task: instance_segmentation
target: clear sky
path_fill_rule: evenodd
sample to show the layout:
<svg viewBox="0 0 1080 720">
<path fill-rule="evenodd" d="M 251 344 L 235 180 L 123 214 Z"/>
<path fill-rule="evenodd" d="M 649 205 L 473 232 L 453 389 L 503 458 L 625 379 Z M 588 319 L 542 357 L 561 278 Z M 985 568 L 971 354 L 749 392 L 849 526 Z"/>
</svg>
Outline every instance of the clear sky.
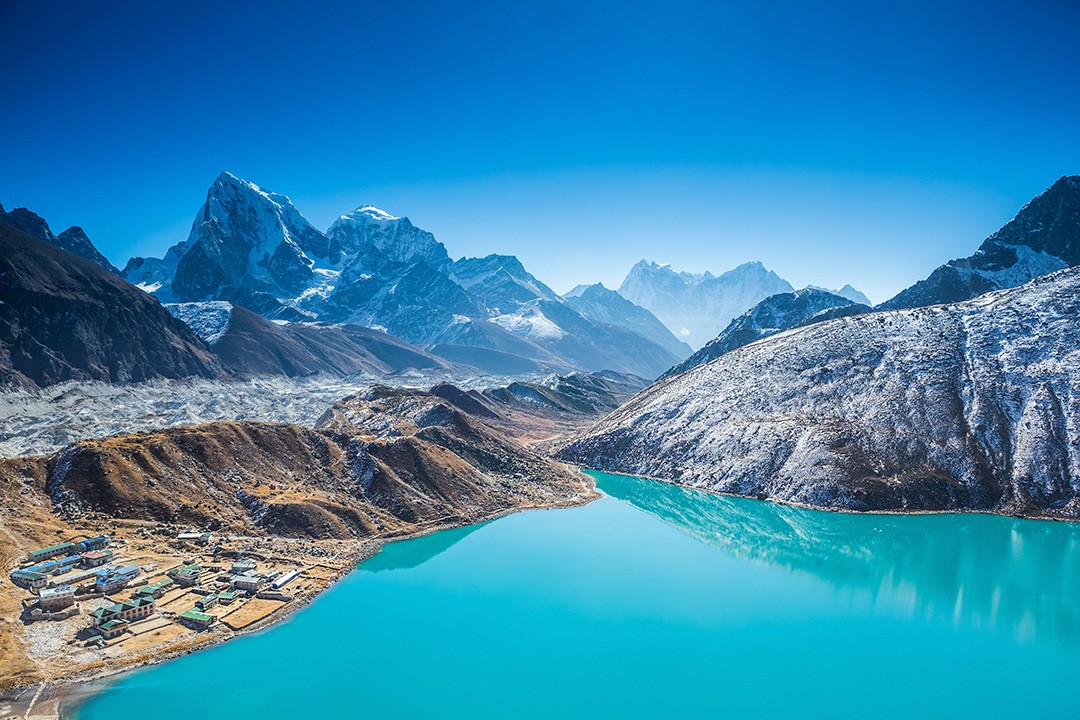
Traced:
<svg viewBox="0 0 1080 720">
<path fill-rule="evenodd" d="M 288 196 L 320 228 L 360 204 L 375 204 L 434 232 L 455 256 L 511 252 L 558 291 L 598 279 L 616 287 L 631 264 L 644 257 L 691 270 L 721 270 L 758 258 L 796 285 L 852 283 L 879 301 L 976 245 L 1061 175 L 1080 173 L 1080 4 L 1073 0 L 1002 3 L 914 0 L 902 3 L 844 2 L 463 2 L 155 2 L 103 3 L 0 0 L 0 141 L 0 204 L 31 207 L 59 230 L 78 223 L 118 265 L 134 254 L 159 254 L 185 236 L 213 178 L 224 169 Z"/>
</svg>

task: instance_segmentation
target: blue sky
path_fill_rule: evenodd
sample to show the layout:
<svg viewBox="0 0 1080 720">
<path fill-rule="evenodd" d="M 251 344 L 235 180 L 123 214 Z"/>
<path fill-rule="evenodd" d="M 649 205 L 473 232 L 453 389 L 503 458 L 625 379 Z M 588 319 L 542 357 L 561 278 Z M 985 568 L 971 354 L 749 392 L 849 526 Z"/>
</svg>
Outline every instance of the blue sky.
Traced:
<svg viewBox="0 0 1080 720">
<path fill-rule="evenodd" d="M 436 233 L 454 256 L 512 252 L 557 291 L 597 279 L 613 286 L 642 256 L 690 270 L 721 270 L 758 258 L 797 285 L 853 283 L 881 301 L 950 257 L 967 254 L 1029 199 L 1064 174 L 1080 174 L 1080 77 L 1075 63 L 1080 7 L 1075 1 L 999 4 L 918 0 L 889 6 L 867 2 L 371 3 L 47 3 L 0 1 L 0 74 L 6 105 L 0 116 L 0 204 L 35 209 L 58 230 L 79 223 L 115 263 L 133 254 L 158 254 L 185 235 L 212 179 L 225 169 L 289 196 L 317 227 L 360 204 L 374 203 Z"/>
</svg>

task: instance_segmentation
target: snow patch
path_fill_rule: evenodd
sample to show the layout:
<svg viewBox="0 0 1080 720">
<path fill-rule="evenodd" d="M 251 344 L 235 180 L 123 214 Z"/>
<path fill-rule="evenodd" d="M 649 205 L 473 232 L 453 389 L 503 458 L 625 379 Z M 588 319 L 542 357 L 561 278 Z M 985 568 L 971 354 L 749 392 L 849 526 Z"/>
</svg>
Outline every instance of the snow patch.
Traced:
<svg viewBox="0 0 1080 720">
<path fill-rule="evenodd" d="M 224 301 L 208 301 L 206 302 L 174 303 L 164 304 L 165 309 L 175 317 L 188 325 L 203 341 L 212 346 L 222 337 L 227 330 L 233 307 L 231 303 Z"/>
</svg>

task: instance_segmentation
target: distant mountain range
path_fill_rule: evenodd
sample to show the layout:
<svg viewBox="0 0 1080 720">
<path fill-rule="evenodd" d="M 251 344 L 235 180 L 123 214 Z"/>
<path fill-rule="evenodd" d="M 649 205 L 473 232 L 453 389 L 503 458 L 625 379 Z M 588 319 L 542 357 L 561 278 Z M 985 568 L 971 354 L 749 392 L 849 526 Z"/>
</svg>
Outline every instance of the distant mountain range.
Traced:
<svg viewBox="0 0 1080 720">
<path fill-rule="evenodd" d="M 871 308 L 834 293 L 814 288 L 806 288 L 802 290 L 770 296 L 734 320 L 714 339 L 681 363 L 668 370 L 662 377 L 674 375 L 712 360 L 726 353 L 782 331 L 838 317 L 854 315 L 869 312 Z"/>
<path fill-rule="evenodd" d="M 696 350 L 719 334 L 731 320 L 762 300 L 777 293 L 790 292 L 794 287 L 758 262 L 746 263 L 718 276 L 707 272 L 700 274 L 677 272 L 670 266 L 642 260 L 631 269 L 618 290 L 620 295 L 654 314 L 680 339 Z"/>
<path fill-rule="evenodd" d="M 185 241 L 170 248 L 163 258 L 132 258 L 121 274 L 167 303 L 225 301 L 275 320 L 348 324 L 383 330 L 448 361 L 472 365 L 490 371 L 605 369 L 654 377 L 689 354 L 689 349 L 677 342 L 655 322 L 622 306 L 621 297 L 596 298 L 586 316 L 528 272 L 515 257 L 495 255 L 452 261 L 443 245 L 429 232 L 373 206 L 363 206 L 338 218 L 324 234 L 312 226 L 285 196 L 268 191 L 225 172 L 213 183 Z"/>
</svg>

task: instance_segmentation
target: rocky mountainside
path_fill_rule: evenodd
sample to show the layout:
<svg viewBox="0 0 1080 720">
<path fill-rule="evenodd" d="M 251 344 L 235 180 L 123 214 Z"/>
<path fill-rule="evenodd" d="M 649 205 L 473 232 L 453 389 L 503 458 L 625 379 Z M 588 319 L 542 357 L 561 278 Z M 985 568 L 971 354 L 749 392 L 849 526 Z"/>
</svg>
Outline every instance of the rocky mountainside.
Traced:
<svg viewBox="0 0 1080 720">
<path fill-rule="evenodd" d="M 512 257 L 495 255 L 451 262 L 444 246 L 430 233 L 415 227 L 408 218 L 396 217 L 369 205 L 339 217 L 324 235 L 312 227 L 285 196 L 267 191 L 225 172 L 212 185 L 187 240 L 171 248 L 162 259 L 133 258 L 124 269 L 124 277 L 167 302 L 227 301 L 272 319 L 352 324 L 383 330 L 413 344 L 422 344 L 448 360 L 473 364 L 491 372 L 501 368 L 540 370 L 611 369 L 655 377 L 682 357 L 630 328 L 585 319 Z"/>
<path fill-rule="evenodd" d="M 430 392 L 465 412 L 479 417 L 502 432 L 530 446 L 548 453 L 556 446 L 585 429 L 598 419 L 615 409 L 647 385 L 647 381 L 637 376 L 606 371 L 595 373 L 554 374 L 536 382 L 516 381 L 505 386 L 464 390 L 447 383 L 440 383 L 431 388 Z"/>
<path fill-rule="evenodd" d="M 1061 178 L 1052 186 L 1021 209 L 1016 217 L 984 241 L 974 255 L 950 262 L 936 269 L 927 279 L 920 281 L 878 307 L 884 309 L 908 308 L 963 301 L 993 290 L 1015 287 L 1033 278 L 1067 267 L 1080 265 L 1080 175 Z"/>
<path fill-rule="evenodd" d="M 965 510 L 1073 518 L 1080 516 L 1080 405 L 1080 269 L 1069 269 L 960 304 L 866 314 L 825 322 L 785 332 L 728 353 L 708 363 L 654 384 L 565 448 L 561 457 L 598 469 L 654 477 L 704 489 L 826 508 L 865 511 Z"/>
<path fill-rule="evenodd" d="M 341 248 L 309 224 L 285 196 L 266 191 L 229 173 L 222 173 L 215 181 L 194 221 L 188 239 L 170 249 L 162 260 L 133 258 L 123 270 L 125 278 L 144 287 L 166 301 L 201 301 L 226 298 L 242 290 L 256 295 L 272 306 L 272 299 L 297 295 L 309 287 L 316 278 L 316 268 L 337 264 L 342 258 Z"/>
<path fill-rule="evenodd" d="M 423 262 L 433 269 L 444 272 L 449 268 L 451 262 L 445 247 L 435 239 L 433 234 L 415 227 L 408 218 L 395 217 L 374 206 L 366 205 L 358 208 L 349 214 L 340 216 L 330 227 L 327 234 L 348 255 L 367 254 L 373 248 L 392 261 L 402 263 Z"/>
<path fill-rule="evenodd" d="M 166 309 L 191 327 L 206 342 L 229 371 L 239 375 L 281 375 L 296 377 L 321 373 L 340 376 L 359 373 L 380 377 L 407 370 L 451 369 L 450 363 L 387 333 L 355 325 L 287 322 L 272 322 L 242 307 L 223 301 L 167 304 Z"/>
<path fill-rule="evenodd" d="M 676 337 L 696 350 L 717 336 L 731 320 L 771 295 L 793 291 L 791 285 L 758 262 L 746 263 L 718 276 L 709 273 L 697 274 L 677 272 L 668 266 L 642 260 L 631 269 L 617 292 L 626 299 L 648 310 L 669 328 Z"/>
<path fill-rule="evenodd" d="M 782 331 L 838 317 L 859 314 L 871 311 L 867 305 L 855 303 L 837 294 L 814 288 L 806 288 L 802 290 L 774 295 L 762 301 L 742 315 L 734 319 L 722 333 L 684 361 L 667 371 L 662 377 L 674 375 L 706 363 L 726 353 Z"/>
<path fill-rule="evenodd" d="M 10 225 L 37 239 L 95 263 L 113 274 L 119 274 L 119 270 L 108 261 L 97 249 L 81 227 L 73 226 L 61 232 L 59 236 L 54 235 L 46 221 L 35 213 L 25 208 L 16 208 L 7 213 L 0 205 L 0 221 Z"/>
<path fill-rule="evenodd" d="M 6 223 L 0 221 L 0 385 L 44 386 L 68 380 L 140 381 L 152 378 L 216 377 L 222 374 L 223 368 L 208 348 L 185 324 L 172 317 L 158 301 L 94 263 L 36 239 Z"/>
<path fill-rule="evenodd" d="M 449 525 L 474 522 L 514 509 L 575 504 L 593 496 L 587 478 L 534 453 L 475 418 L 429 394 L 416 391 L 376 388 L 340 403 L 326 414 L 321 429 L 259 422 L 221 422 L 74 443 L 52 456 L 0 461 L 0 488 L 21 487 L 43 494 L 61 520 L 88 516 L 225 528 L 233 532 L 317 539 L 378 537 L 409 531 L 424 525 Z"/>
<path fill-rule="evenodd" d="M 685 357 L 691 353 L 690 347 L 675 337 L 668 328 L 649 311 L 627 300 L 617 292 L 607 289 L 601 282 L 592 285 L 576 287 L 564 296 L 566 303 L 584 317 L 595 322 L 618 326 L 636 333 L 658 345 L 677 357 Z"/>
</svg>

